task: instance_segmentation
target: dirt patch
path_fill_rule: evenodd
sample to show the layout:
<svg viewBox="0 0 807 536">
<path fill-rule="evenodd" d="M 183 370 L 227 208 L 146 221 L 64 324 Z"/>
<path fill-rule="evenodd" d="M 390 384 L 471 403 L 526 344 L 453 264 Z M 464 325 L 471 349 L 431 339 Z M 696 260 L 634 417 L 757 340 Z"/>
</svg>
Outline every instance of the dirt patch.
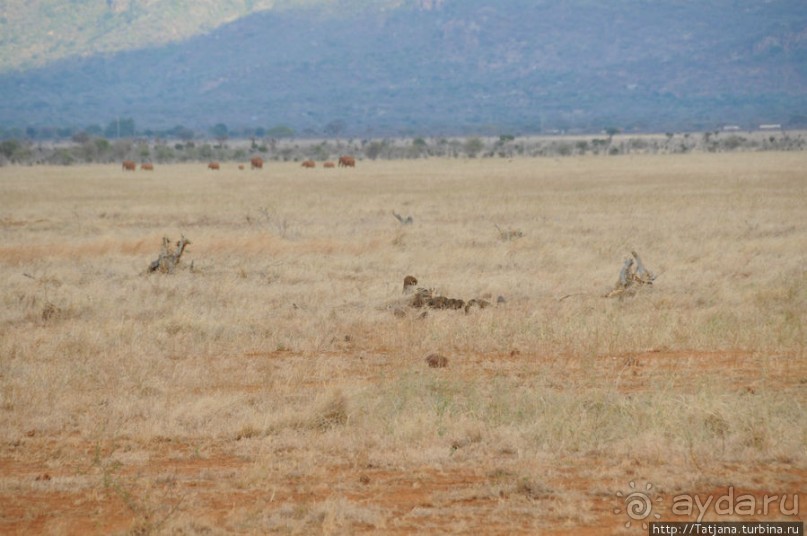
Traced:
<svg viewBox="0 0 807 536">
<path fill-rule="evenodd" d="M 65 437 L 27 434 L 3 446 L 0 457 L 3 486 L 0 492 L 0 533 L 110 533 L 177 529 L 204 531 L 216 526 L 238 533 L 259 530 L 298 532 L 319 531 L 406 534 L 430 532 L 463 532 L 484 526 L 486 532 L 513 534 L 630 534 L 629 517 L 616 511 L 624 506 L 617 494 L 650 470 L 644 462 L 612 459 L 600 452 L 570 453 L 543 470 L 539 461 L 534 471 L 525 474 L 519 453 L 505 446 L 490 454 L 486 468 L 465 463 L 462 456 L 478 447 L 472 437 L 445 441 L 457 458 L 430 465 L 410 459 L 380 463 L 365 457 L 345 463 L 333 458 L 317 460 L 316 445 L 290 445 L 267 454 L 262 448 L 262 432 L 221 439 L 154 437 L 143 439 L 122 438 L 111 441 L 89 441 L 73 434 Z M 528 355 L 515 350 L 504 354 L 457 356 L 443 374 L 521 374 L 525 381 L 535 381 L 543 367 L 564 365 L 573 376 L 585 367 L 593 367 L 604 381 L 620 380 L 619 390 L 627 394 L 649 390 L 661 378 L 671 378 L 681 390 L 705 371 L 725 371 L 724 379 L 753 397 L 759 380 L 760 356 L 734 351 L 702 353 L 658 350 L 589 359 L 562 359 Z M 673 494 L 686 492 L 704 499 L 732 494 L 753 497 L 761 504 L 767 496 L 788 494 L 784 512 L 776 501 L 758 519 L 786 519 L 795 496 L 803 505 L 807 471 L 781 460 L 775 464 L 747 466 L 724 464 L 683 490 L 665 489 L 662 496 L 664 519 L 684 520 L 686 516 L 669 517 Z M 803 382 L 803 370 L 793 358 L 767 356 L 766 380 L 792 386 Z M 325 358 L 346 362 L 339 374 L 377 382 L 385 375 L 382 367 L 370 367 L 353 356 L 333 354 Z M 274 361 L 305 358 L 288 351 L 247 353 L 245 359 Z M 220 385 L 216 388 L 257 394 L 261 385 Z M 741 474 L 743 486 L 715 485 L 715 481 L 729 482 Z M 612 467 L 617 470 L 591 471 L 591 467 Z"/>
</svg>

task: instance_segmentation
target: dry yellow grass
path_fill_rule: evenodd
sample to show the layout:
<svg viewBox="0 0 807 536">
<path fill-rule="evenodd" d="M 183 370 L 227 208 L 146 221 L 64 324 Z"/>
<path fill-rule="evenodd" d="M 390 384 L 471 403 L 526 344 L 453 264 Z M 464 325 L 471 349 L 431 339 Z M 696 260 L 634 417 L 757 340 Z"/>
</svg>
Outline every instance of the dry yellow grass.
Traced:
<svg viewBox="0 0 807 536">
<path fill-rule="evenodd" d="M 297 163 L 269 163 L 263 171 L 207 170 L 202 164 L 160 166 L 152 173 L 122 173 L 117 166 L 0 167 L 0 532 L 227 532 L 350 533 L 582 531 L 614 533 L 627 519 L 612 512 L 629 481 L 650 481 L 665 494 L 708 492 L 731 486 L 759 492 L 803 493 L 807 476 L 807 327 L 807 154 L 803 153 L 544 159 L 359 162 L 356 169 L 301 169 Z M 507 301 L 483 310 L 392 313 L 403 302 L 402 279 L 409 273 L 448 296 Z M 625 299 L 605 299 L 632 248 L 658 276 L 655 285 Z M 163 234 L 177 241 L 182 233 L 192 241 L 176 274 L 144 274 L 158 254 Z M 448 356 L 448 368 L 430 369 L 423 359 L 432 352 Z M 415 221 L 403 226 L 391 215 L 393 210 Z M 507 240 L 500 231 L 519 231 L 524 235 Z"/>
</svg>

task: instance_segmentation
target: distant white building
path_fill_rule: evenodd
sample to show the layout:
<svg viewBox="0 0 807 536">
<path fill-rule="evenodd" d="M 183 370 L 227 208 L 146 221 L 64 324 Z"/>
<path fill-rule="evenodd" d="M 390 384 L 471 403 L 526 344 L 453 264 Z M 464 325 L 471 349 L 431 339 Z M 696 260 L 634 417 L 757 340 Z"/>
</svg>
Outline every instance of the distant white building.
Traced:
<svg viewBox="0 0 807 536">
<path fill-rule="evenodd" d="M 739 131 L 742 129 L 737 125 L 727 125 L 723 126 L 722 130 L 726 132 L 734 132 Z"/>
<path fill-rule="evenodd" d="M 781 130 L 781 124 L 760 124 L 759 126 L 759 130 Z"/>
</svg>

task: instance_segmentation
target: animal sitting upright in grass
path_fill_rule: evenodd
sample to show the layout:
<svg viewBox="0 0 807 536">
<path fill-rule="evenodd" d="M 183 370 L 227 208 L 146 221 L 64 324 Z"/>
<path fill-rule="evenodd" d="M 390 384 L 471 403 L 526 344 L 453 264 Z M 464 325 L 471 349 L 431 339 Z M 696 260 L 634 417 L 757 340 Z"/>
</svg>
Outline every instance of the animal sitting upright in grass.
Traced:
<svg viewBox="0 0 807 536">
<path fill-rule="evenodd" d="M 415 289 L 417 284 L 417 280 L 414 276 L 408 275 L 404 278 L 403 287 L 403 293 L 408 294 L 413 293 Z"/>
</svg>

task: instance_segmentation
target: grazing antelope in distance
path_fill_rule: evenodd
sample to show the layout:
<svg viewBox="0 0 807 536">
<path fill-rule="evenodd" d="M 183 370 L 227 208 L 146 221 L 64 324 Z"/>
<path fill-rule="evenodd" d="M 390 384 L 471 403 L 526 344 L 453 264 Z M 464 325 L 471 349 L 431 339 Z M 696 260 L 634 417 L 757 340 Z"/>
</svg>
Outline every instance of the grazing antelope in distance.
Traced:
<svg viewBox="0 0 807 536">
<path fill-rule="evenodd" d="M 253 157 L 250 162 L 251 168 L 252 169 L 262 169 L 263 167 L 264 162 L 262 158 L 258 157 Z"/>
<path fill-rule="evenodd" d="M 340 156 L 339 161 L 338 159 L 339 167 L 355 167 L 355 158 L 352 156 L 344 155 L 346 156 Z"/>
<path fill-rule="evenodd" d="M 330 161 L 326 161 L 323 165 L 324 168 L 335 168 L 335 164 L 334 163 Z"/>
<path fill-rule="evenodd" d="M 127 171 L 135 171 L 136 169 L 136 164 L 134 161 L 128 160 L 124 160 L 122 163 L 122 170 Z"/>
<path fill-rule="evenodd" d="M 142 163 L 141 166 L 141 170 L 153 171 L 155 169 L 154 168 L 152 163 Z"/>
<path fill-rule="evenodd" d="M 208 168 L 211 170 L 220 170 L 220 166 L 219 162 L 211 162 L 208 164 Z"/>
</svg>

